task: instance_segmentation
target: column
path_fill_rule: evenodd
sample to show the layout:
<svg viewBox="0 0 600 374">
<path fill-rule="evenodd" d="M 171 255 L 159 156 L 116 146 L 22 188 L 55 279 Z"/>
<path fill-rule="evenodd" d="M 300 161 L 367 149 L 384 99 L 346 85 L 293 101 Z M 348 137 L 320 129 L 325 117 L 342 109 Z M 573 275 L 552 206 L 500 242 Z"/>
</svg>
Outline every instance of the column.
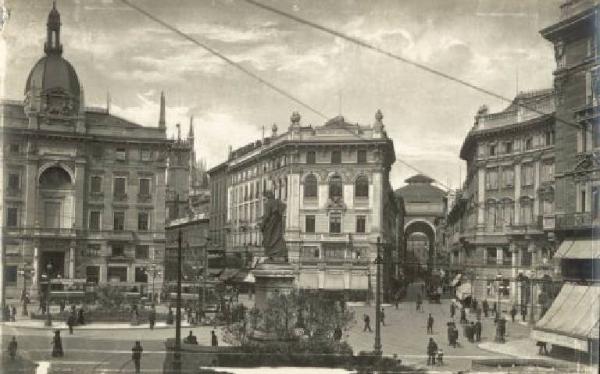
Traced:
<svg viewBox="0 0 600 374">
<path fill-rule="evenodd" d="M 535 315 L 538 311 L 537 302 L 537 291 L 536 286 L 538 285 L 537 282 L 535 270 L 534 270 L 537 264 L 537 252 L 534 240 L 530 240 L 527 250 L 531 255 L 531 270 L 530 282 L 534 282 L 528 285 L 529 289 L 530 297 L 529 304 L 529 317 L 530 321 L 535 321 L 536 317 Z"/>
<path fill-rule="evenodd" d="M 518 225 L 520 220 L 519 219 L 520 206 L 521 188 L 521 164 L 517 163 L 515 166 L 515 184 L 514 189 L 515 193 L 514 198 L 514 215 L 513 219 L 514 225 Z"/>
<path fill-rule="evenodd" d="M 68 276 L 70 279 L 74 279 L 75 277 L 75 249 L 74 247 L 70 247 L 69 250 L 69 272 Z"/>
<path fill-rule="evenodd" d="M 74 218 L 71 227 L 75 228 L 80 229 L 84 227 L 84 211 L 85 191 L 85 161 L 77 160 L 75 168 L 75 199 L 74 206 L 71 208 L 74 213 Z"/>
<path fill-rule="evenodd" d="M 485 228 L 485 197 L 486 199 L 485 192 L 485 167 L 480 167 L 478 171 L 478 197 L 477 222 L 476 226 L 479 228 Z"/>
<path fill-rule="evenodd" d="M 33 251 L 34 249 L 33 260 L 33 270 L 32 285 L 32 289 L 37 289 L 39 280 L 40 273 L 39 272 L 39 248 L 34 246 Z"/>
<path fill-rule="evenodd" d="M 513 303 L 518 303 L 519 297 L 520 297 L 519 292 L 518 282 L 516 280 L 518 273 L 519 260 L 521 253 L 521 249 L 518 248 L 515 243 L 510 243 L 509 251 L 510 251 L 512 257 L 511 266 L 512 267 L 511 272 L 511 280 L 510 285 L 511 289 L 510 292 Z"/>
<path fill-rule="evenodd" d="M 38 168 L 35 161 L 29 161 L 26 166 L 25 177 L 25 211 L 20 213 L 24 215 L 24 220 L 20 220 L 25 227 L 31 228 L 36 227 L 39 223 L 37 217 L 37 201 L 36 196 L 37 176 Z"/>
<path fill-rule="evenodd" d="M 540 160 L 536 160 L 534 163 L 534 198 L 533 209 L 534 223 L 537 222 L 537 218 L 540 214 L 540 203 L 539 205 L 540 200 L 538 196 L 538 192 L 540 185 L 540 168 L 541 164 Z"/>
</svg>

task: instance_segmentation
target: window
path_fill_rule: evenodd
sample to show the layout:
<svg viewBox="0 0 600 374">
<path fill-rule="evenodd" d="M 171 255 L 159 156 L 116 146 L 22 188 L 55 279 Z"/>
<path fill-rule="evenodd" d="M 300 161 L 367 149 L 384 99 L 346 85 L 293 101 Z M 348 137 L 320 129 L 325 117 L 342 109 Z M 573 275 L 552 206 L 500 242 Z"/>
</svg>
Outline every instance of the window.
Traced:
<svg viewBox="0 0 600 374">
<path fill-rule="evenodd" d="M 341 233 L 341 216 L 337 215 L 331 215 L 330 217 L 329 228 L 329 232 L 332 233 Z"/>
<path fill-rule="evenodd" d="M 99 244 L 88 244 L 86 247 L 86 255 L 89 257 L 98 257 L 100 254 L 101 249 L 101 245 Z"/>
<path fill-rule="evenodd" d="M 16 265 L 8 265 L 4 267 L 5 276 L 4 281 L 8 284 L 9 284 L 13 285 L 17 283 L 17 274 L 18 270 Z"/>
<path fill-rule="evenodd" d="M 533 149 L 533 139 L 531 138 L 527 138 L 525 141 L 525 150 L 529 150 Z"/>
<path fill-rule="evenodd" d="M 111 255 L 115 257 L 124 257 L 125 255 L 125 250 L 123 245 L 121 244 L 113 244 L 111 247 Z"/>
<path fill-rule="evenodd" d="M 87 266 L 86 269 L 86 282 L 96 284 L 100 283 L 99 282 L 99 278 L 100 270 L 99 266 Z"/>
<path fill-rule="evenodd" d="M 526 197 L 522 199 L 521 198 L 520 209 L 520 224 L 523 225 L 528 225 L 532 223 L 533 223 L 533 213 L 532 208 L 533 204 L 533 200 L 527 197 Z"/>
<path fill-rule="evenodd" d="M 496 227 L 496 205 L 494 201 L 490 201 L 486 204 L 487 222 L 487 227 L 492 229 Z"/>
<path fill-rule="evenodd" d="M 343 186 L 342 179 L 339 175 L 335 175 L 330 178 L 329 185 L 329 198 L 331 199 L 342 198 L 343 196 Z"/>
<path fill-rule="evenodd" d="M 365 233 L 366 231 L 366 217 L 364 216 L 357 216 L 356 219 L 356 233 Z"/>
<path fill-rule="evenodd" d="M 100 230 L 101 224 L 101 212 L 99 211 L 90 211 L 89 222 L 89 229 L 92 230 Z"/>
<path fill-rule="evenodd" d="M 533 185 L 534 175 L 534 165 L 531 163 L 526 163 L 521 165 L 521 185 L 524 186 L 529 186 Z"/>
<path fill-rule="evenodd" d="M 139 194 L 142 196 L 150 196 L 150 179 L 146 178 L 140 178 L 139 181 Z"/>
<path fill-rule="evenodd" d="M 504 152 L 505 154 L 509 154 L 513 152 L 513 143 L 511 142 L 505 142 L 504 145 Z"/>
<path fill-rule="evenodd" d="M 496 146 L 495 144 L 491 144 L 488 149 L 489 151 L 489 156 L 495 156 L 496 154 Z"/>
<path fill-rule="evenodd" d="M 125 213 L 121 211 L 119 212 L 114 212 L 113 229 L 115 231 L 123 231 L 124 229 Z"/>
<path fill-rule="evenodd" d="M 305 217 L 305 232 L 308 233 L 315 233 L 315 216 L 313 215 L 308 215 L 306 216 Z"/>
<path fill-rule="evenodd" d="M 316 162 L 316 155 L 315 151 L 308 151 L 306 154 L 306 163 L 309 164 L 315 164 Z"/>
<path fill-rule="evenodd" d="M 92 176 L 90 182 L 90 186 L 92 194 L 93 193 L 101 193 L 102 191 L 102 177 L 98 176 Z"/>
<path fill-rule="evenodd" d="M 345 245 L 341 245 L 329 244 L 325 246 L 324 247 L 324 256 L 325 258 L 334 259 L 343 259 L 345 258 L 346 250 Z"/>
<path fill-rule="evenodd" d="M 485 179 L 486 183 L 486 189 L 497 189 L 498 187 L 498 169 L 496 168 L 487 168 L 486 171 Z"/>
<path fill-rule="evenodd" d="M 120 197 L 126 195 L 126 178 L 122 177 L 115 177 L 114 180 L 114 189 L 113 187 L 114 192 L 114 196 L 118 196 Z"/>
<path fill-rule="evenodd" d="M 14 207 L 8 207 L 7 210 L 7 227 L 17 227 L 18 225 L 18 208 Z"/>
<path fill-rule="evenodd" d="M 14 154 L 18 154 L 20 150 L 20 148 L 19 144 L 15 143 L 13 143 L 9 145 L 9 153 Z"/>
<path fill-rule="evenodd" d="M 142 149 L 141 152 L 141 160 L 143 161 L 147 161 L 151 160 L 151 151 L 148 149 Z"/>
<path fill-rule="evenodd" d="M 521 251 L 521 266 L 531 266 L 532 264 L 532 253 L 528 251 Z"/>
<path fill-rule="evenodd" d="M 356 179 L 355 184 L 355 197 L 360 198 L 367 198 L 369 194 L 369 182 L 367 177 L 365 176 L 361 176 Z"/>
<path fill-rule="evenodd" d="M 366 150 L 358 150 L 357 153 L 357 163 L 366 163 L 367 161 L 367 154 Z"/>
<path fill-rule="evenodd" d="M 304 185 L 304 197 L 307 198 L 316 198 L 317 196 L 317 179 L 315 175 L 314 174 L 310 174 L 305 178 Z"/>
<path fill-rule="evenodd" d="M 502 181 L 503 187 L 508 188 L 513 187 L 514 183 L 514 170 L 512 166 L 508 167 L 504 167 L 502 170 Z"/>
<path fill-rule="evenodd" d="M 512 265 L 512 254 L 509 250 L 508 248 L 502 248 L 502 253 L 503 255 L 502 260 L 502 264 L 506 266 L 508 265 Z"/>
<path fill-rule="evenodd" d="M 120 267 L 114 266 L 109 266 L 107 272 L 107 274 L 109 282 L 127 282 L 127 267 L 119 266 Z"/>
<path fill-rule="evenodd" d="M 15 173 L 9 173 L 8 178 L 8 189 L 14 191 L 15 191 L 19 190 L 20 182 L 19 174 Z"/>
<path fill-rule="evenodd" d="M 340 164 L 341 162 L 341 151 L 337 150 L 338 151 L 332 151 L 331 154 L 331 163 L 334 164 Z"/>
<path fill-rule="evenodd" d="M 550 130 L 545 132 L 545 145 L 548 146 L 553 145 L 555 141 L 555 134 L 554 130 Z"/>
<path fill-rule="evenodd" d="M 148 259 L 149 257 L 149 246 L 147 245 L 137 245 L 135 249 L 135 258 L 138 259 Z"/>
<path fill-rule="evenodd" d="M 315 258 L 319 258 L 320 257 L 319 248 L 314 246 L 303 246 L 301 249 L 301 257 L 307 259 Z"/>
<path fill-rule="evenodd" d="M 486 248 L 486 264 L 490 265 L 494 265 L 497 264 L 497 252 L 496 248 L 492 247 L 488 248 Z"/>
<path fill-rule="evenodd" d="M 585 187 L 580 190 L 580 205 L 579 203 L 580 212 L 586 212 L 586 192 Z"/>
<path fill-rule="evenodd" d="M 511 225 L 513 224 L 514 210 L 514 203 L 511 199 L 508 199 L 504 200 L 502 205 L 503 209 L 502 215 L 503 219 L 503 224 Z"/>
<path fill-rule="evenodd" d="M 599 148 L 600 146 L 600 121 L 596 121 L 591 125 L 592 129 L 592 145 L 594 149 Z"/>
<path fill-rule="evenodd" d="M 552 181 L 554 177 L 554 163 L 551 161 L 547 161 L 542 164 L 542 171 L 541 180 L 544 182 Z"/>
<path fill-rule="evenodd" d="M 148 231 L 149 227 L 149 217 L 148 212 L 138 212 L 138 230 L 141 231 Z"/>
<path fill-rule="evenodd" d="M 147 283 L 148 281 L 148 275 L 143 267 L 135 267 L 135 280 L 133 280 L 137 283 Z"/>
<path fill-rule="evenodd" d="M 116 159 L 122 161 L 126 160 L 126 149 L 124 148 L 117 148 L 116 151 Z"/>
</svg>

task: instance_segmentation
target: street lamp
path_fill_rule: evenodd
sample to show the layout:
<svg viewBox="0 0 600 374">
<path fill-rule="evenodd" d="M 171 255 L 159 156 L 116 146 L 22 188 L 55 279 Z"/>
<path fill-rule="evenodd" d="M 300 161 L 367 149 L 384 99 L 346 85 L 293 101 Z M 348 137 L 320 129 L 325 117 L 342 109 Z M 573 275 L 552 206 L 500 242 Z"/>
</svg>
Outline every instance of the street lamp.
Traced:
<svg viewBox="0 0 600 374">
<path fill-rule="evenodd" d="M 381 247 L 382 245 L 380 237 L 377 237 L 377 256 L 375 260 L 376 268 L 376 314 L 375 312 L 376 320 L 376 327 L 375 336 L 374 353 L 378 356 L 382 356 L 381 333 L 380 329 L 381 317 L 381 299 L 380 295 L 381 291 L 381 264 L 383 263 L 383 259 L 381 255 Z"/>
<path fill-rule="evenodd" d="M 46 274 L 45 273 L 41 275 L 42 282 L 41 282 L 44 286 L 44 301 L 46 305 L 46 319 L 44 325 L 48 327 L 52 326 L 52 322 L 50 310 L 50 304 L 49 300 L 50 290 L 50 277 Z"/>
<path fill-rule="evenodd" d="M 155 293 L 155 281 L 156 277 L 162 275 L 162 274 L 155 264 L 153 264 L 148 268 L 144 268 L 144 272 L 147 276 L 151 276 L 152 280 L 152 286 L 151 301 L 153 305 L 155 301 L 154 297 Z"/>
<path fill-rule="evenodd" d="M 33 277 L 34 273 L 34 270 L 29 263 L 25 263 L 22 268 L 19 269 L 19 274 L 23 276 L 23 289 L 21 298 L 22 300 L 22 315 L 24 316 L 28 316 L 27 303 L 27 287 L 26 282 L 29 277 Z"/>
</svg>

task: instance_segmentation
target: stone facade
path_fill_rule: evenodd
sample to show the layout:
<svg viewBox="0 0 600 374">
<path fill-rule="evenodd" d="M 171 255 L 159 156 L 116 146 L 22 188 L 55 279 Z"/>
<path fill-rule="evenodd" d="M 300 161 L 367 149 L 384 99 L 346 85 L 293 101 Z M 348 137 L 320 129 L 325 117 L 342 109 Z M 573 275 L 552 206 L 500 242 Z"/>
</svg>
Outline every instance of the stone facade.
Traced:
<svg viewBox="0 0 600 374">
<path fill-rule="evenodd" d="M 383 116 L 378 112 L 375 123 L 369 126 L 348 123 L 340 116 L 328 121 L 322 126 L 301 126 L 299 114 L 294 113 L 287 131 L 279 134 L 277 126 L 273 126 L 271 136 L 231 152 L 228 161 L 210 170 L 214 212 L 211 217 L 221 214 L 226 199 L 226 229 L 211 224 L 215 236 L 225 233 L 227 255 L 246 259 L 249 255 L 263 256 L 260 223 L 262 215 L 264 191 L 270 190 L 287 205 L 285 221 L 285 235 L 290 261 L 294 266 L 296 285 L 306 289 L 353 290 L 366 295 L 368 289 L 375 286 L 376 239 L 380 236 L 384 244 L 381 253 L 385 261 L 384 289 L 389 289 L 391 280 L 397 273 L 397 245 L 398 225 L 401 208 L 393 194 L 389 182 L 389 169 L 395 158 L 393 144 L 384 131 L 382 120 Z M 227 187 L 227 195 L 216 199 L 215 189 Z M 218 181 L 213 179 L 213 175 L 218 176 Z M 219 182 L 226 176 L 226 182 Z"/>
<path fill-rule="evenodd" d="M 463 275 L 463 283 L 471 283 L 473 297 L 479 300 L 488 299 L 489 303 L 500 302 L 506 311 L 514 304 L 517 308 L 524 306 L 531 310 L 533 301 L 534 313 L 539 314 L 537 302 L 541 287 L 540 281 L 545 275 L 555 276 L 551 259 L 556 247 L 553 234 L 554 226 L 554 169 L 555 161 L 554 146 L 555 138 L 554 97 L 553 89 L 528 92 L 521 92 L 505 110 L 490 114 L 485 106 L 480 109 L 475 118 L 475 123 L 464 141 L 460 155 L 467 164 L 467 176 L 462 189 L 457 195 L 446 220 L 445 242 L 450 254 L 450 268 L 454 273 Z"/>
</svg>

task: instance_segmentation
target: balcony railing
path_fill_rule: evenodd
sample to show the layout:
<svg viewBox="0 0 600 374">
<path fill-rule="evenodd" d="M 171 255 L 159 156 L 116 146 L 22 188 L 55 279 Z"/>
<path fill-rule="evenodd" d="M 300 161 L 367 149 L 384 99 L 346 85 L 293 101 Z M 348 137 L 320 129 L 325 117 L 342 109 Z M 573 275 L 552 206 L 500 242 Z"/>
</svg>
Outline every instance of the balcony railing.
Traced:
<svg viewBox="0 0 600 374">
<path fill-rule="evenodd" d="M 5 231 L 9 234 L 27 235 L 39 237 L 50 236 L 75 236 L 78 230 L 71 228 L 53 228 L 37 227 L 33 228 L 17 227 L 7 227 Z"/>
<path fill-rule="evenodd" d="M 576 212 L 578 213 L 573 213 L 557 214 L 555 223 L 557 229 L 567 230 L 568 229 L 585 229 L 600 226 L 600 218 L 599 214 L 592 214 L 592 212 Z"/>
</svg>

